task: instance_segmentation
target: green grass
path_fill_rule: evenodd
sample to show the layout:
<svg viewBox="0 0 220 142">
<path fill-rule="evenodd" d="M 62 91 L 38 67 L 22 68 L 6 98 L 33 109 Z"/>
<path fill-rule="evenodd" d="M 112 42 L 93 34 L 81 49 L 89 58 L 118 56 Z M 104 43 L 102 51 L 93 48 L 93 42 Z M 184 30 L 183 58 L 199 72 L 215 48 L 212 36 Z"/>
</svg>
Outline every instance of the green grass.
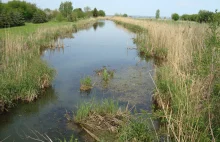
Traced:
<svg viewBox="0 0 220 142">
<path fill-rule="evenodd" d="M 92 86 L 92 80 L 90 76 L 88 76 L 80 80 L 81 85 L 90 86 Z"/>
<path fill-rule="evenodd" d="M 155 140 L 155 136 L 152 132 L 152 130 L 148 127 L 150 126 L 148 120 L 149 119 L 143 118 L 135 118 L 137 119 L 133 119 L 124 125 L 119 129 L 119 136 L 118 141 L 121 142 L 129 141 L 146 142 L 150 142 Z"/>
<path fill-rule="evenodd" d="M 76 122 L 80 122 L 85 120 L 88 119 L 90 113 L 94 113 L 94 112 L 101 115 L 112 114 L 116 114 L 116 113 L 119 108 L 118 103 L 117 103 L 114 101 L 110 99 L 106 99 L 101 102 L 94 102 L 84 103 L 80 104 L 77 111 L 75 117 L 74 115 L 74 119 Z"/>
<path fill-rule="evenodd" d="M 49 28 L 57 26 L 62 26 L 71 25 L 74 23 L 68 22 L 46 22 L 48 23 L 36 24 L 30 23 L 26 23 L 25 26 L 14 27 L 10 28 L 4 28 L 0 29 L 0 38 L 4 38 L 5 34 L 13 35 L 14 36 L 18 36 L 23 35 L 21 36 L 26 37 L 30 35 L 35 33 L 39 28 Z"/>
<path fill-rule="evenodd" d="M 105 67 L 103 70 L 102 77 L 105 82 L 109 81 L 109 79 L 114 77 L 114 71 L 107 70 Z"/>
</svg>

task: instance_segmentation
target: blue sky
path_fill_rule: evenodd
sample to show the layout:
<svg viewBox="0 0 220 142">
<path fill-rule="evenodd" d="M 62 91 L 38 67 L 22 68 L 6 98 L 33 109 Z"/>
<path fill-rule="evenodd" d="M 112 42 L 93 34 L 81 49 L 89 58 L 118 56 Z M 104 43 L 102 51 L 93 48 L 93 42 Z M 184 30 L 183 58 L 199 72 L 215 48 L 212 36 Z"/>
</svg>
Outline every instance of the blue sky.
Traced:
<svg viewBox="0 0 220 142">
<path fill-rule="evenodd" d="M 67 0 L 72 2 L 74 8 L 78 8 L 78 7 L 82 8 L 88 6 L 92 8 L 96 7 L 99 9 L 103 9 L 106 13 L 108 15 L 113 15 L 116 13 L 127 13 L 128 15 L 151 16 L 155 16 L 156 9 L 160 9 L 161 16 L 165 16 L 167 17 L 171 15 L 171 14 L 175 12 L 181 15 L 186 13 L 187 14 L 192 14 L 197 13 L 201 9 L 212 11 L 213 11 L 214 13 L 215 9 L 219 9 L 220 12 L 220 0 Z M 43 8 L 57 9 L 62 1 L 64 2 L 66 0 L 27 0 L 25 1 L 36 3 L 38 7 Z M 7 2 L 7 0 L 2 0 L 3 2 Z"/>
</svg>

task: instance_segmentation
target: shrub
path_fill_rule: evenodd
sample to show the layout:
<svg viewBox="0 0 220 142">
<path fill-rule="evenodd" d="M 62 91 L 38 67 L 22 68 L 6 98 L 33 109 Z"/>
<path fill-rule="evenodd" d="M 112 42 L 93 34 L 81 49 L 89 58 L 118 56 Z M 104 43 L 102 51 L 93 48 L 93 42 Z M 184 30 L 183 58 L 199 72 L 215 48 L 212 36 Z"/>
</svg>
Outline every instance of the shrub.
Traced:
<svg viewBox="0 0 220 142">
<path fill-rule="evenodd" d="M 25 25 L 25 22 L 23 17 L 21 13 L 17 11 L 13 11 L 9 12 L 4 12 L 0 14 L 0 28 L 11 27 L 17 26 L 21 26 Z"/>
<path fill-rule="evenodd" d="M 46 12 L 41 11 L 43 10 L 39 10 L 35 12 L 33 18 L 32 22 L 35 23 L 44 23 L 48 21 L 47 18 L 47 17 L 45 13 Z"/>
<path fill-rule="evenodd" d="M 65 21 L 66 21 L 66 19 L 60 12 L 56 17 L 56 19 L 55 17 L 56 21 L 60 22 Z"/>
<path fill-rule="evenodd" d="M 173 15 L 171 16 L 174 21 L 180 20 L 179 19 L 179 15 L 177 13 L 173 13 L 175 14 L 171 14 Z"/>
<path fill-rule="evenodd" d="M 77 21 L 78 17 L 77 19 L 78 16 L 76 12 L 72 12 L 67 18 L 67 19 L 69 22 L 73 22 Z"/>
<path fill-rule="evenodd" d="M 128 17 L 128 15 L 126 14 L 121 15 L 124 17 Z"/>
<path fill-rule="evenodd" d="M 103 10 L 99 10 L 98 12 L 98 16 L 105 17 L 106 14 L 105 13 Z"/>
</svg>

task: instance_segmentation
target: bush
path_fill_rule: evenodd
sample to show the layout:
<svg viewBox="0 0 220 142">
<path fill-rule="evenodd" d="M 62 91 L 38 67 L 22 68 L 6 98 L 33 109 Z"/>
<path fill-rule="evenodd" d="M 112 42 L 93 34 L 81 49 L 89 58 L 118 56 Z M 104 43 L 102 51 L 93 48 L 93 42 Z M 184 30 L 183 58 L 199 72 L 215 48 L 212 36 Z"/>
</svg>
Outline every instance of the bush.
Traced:
<svg viewBox="0 0 220 142">
<path fill-rule="evenodd" d="M 207 23 L 208 22 L 212 19 L 214 13 L 209 11 L 204 10 L 200 10 L 198 14 L 198 22 L 202 23 L 203 22 Z"/>
<path fill-rule="evenodd" d="M 66 21 L 66 19 L 60 12 L 56 17 L 56 19 L 55 17 L 56 21 L 60 22 L 65 21 Z"/>
<path fill-rule="evenodd" d="M 32 22 L 35 23 L 44 23 L 48 21 L 47 18 L 46 13 L 45 13 L 41 10 L 39 10 L 35 12 L 33 18 Z"/>
<path fill-rule="evenodd" d="M 123 17 L 128 17 L 128 15 L 127 14 L 123 14 Z"/>
<path fill-rule="evenodd" d="M 173 13 L 175 14 L 171 14 L 173 15 L 171 16 L 174 21 L 180 20 L 179 19 L 179 15 L 177 13 Z"/>
<path fill-rule="evenodd" d="M 98 16 L 105 17 L 106 14 L 105 13 L 103 10 L 99 10 L 98 12 Z"/>
<path fill-rule="evenodd" d="M 69 22 L 73 22 L 77 21 L 78 17 L 77 13 L 76 12 L 72 12 L 67 18 L 67 19 Z"/>
<path fill-rule="evenodd" d="M 25 22 L 23 17 L 21 13 L 17 11 L 12 11 L 7 13 L 5 12 L 1 13 L 0 16 L 0 28 L 11 27 L 17 26 L 21 26 L 25 25 Z"/>
</svg>

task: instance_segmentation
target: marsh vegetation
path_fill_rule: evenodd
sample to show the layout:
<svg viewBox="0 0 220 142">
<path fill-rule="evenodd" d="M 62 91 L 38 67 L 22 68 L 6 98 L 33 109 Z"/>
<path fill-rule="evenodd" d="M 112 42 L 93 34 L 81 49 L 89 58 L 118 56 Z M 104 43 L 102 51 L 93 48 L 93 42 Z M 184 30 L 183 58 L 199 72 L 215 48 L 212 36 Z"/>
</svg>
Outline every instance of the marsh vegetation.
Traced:
<svg viewBox="0 0 220 142">
<path fill-rule="evenodd" d="M 32 102 L 52 88 L 52 93 L 48 100 L 53 100 L 47 107 L 45 101 L 35 108 L 26 108 L 20 112 L 14 114 L 16 118 L 10 119 L 12 126 L 4 124 L 5 120 L 1 120 L 1 125 L 10 128 L 5 132 L 3 127 L 0 128 L 0 137 L 12 131 L 10 127 L 18 126 L 16 120 L 23 121 L 22 114 L 27 117 L 28 123 L 32 124 L 32 118 L 38 125 L 43 121 L 45 125 L 60 128 L 65 131 L 64 125 L 71 124 L 70 128 L 78 128 L 70 132 L 72 136 L 63 140 L 76 141 L 75 136 L 81 140 L 86 140 L 78 135 L 82 133 L 97 141 L 159 141 L 163 139 L 167 141 L 220 141 L 220 134 L 220 111 L 220 78 L 220 57 L 219 12 L 214 13 L 202 10 L 197 14 L 180 16 L 176 13 L 171 17 L 176 21 L 160 20 L 160 9 L 156 10 L 156 20 L 126 18 L 127 14 L 117 14 L 117 17 L 107 17 L 129 31 L 118 30 L 112 22 L 107 22 L 97 16 L 105 16 L 105 12 L 96 8 L 85 7 L 84 11 L 80 8 L 73 9 L 72 2 L 62 2 L 58 11 L 49 9 L 41 10 L 31 3 L 16 1 L 12 1 L 5 4 L 0 2 L 0 28 L 5 28 L 0 30 L 0 112 L 7 111 L 20 102 Z M 38 120 L 48 118 L 53 115 L 53 122 L 61 125 L 49 124 L 50 120 Z M 134 51 L 129 50 L 128 46 L 134 46 Z M 160 123 L 159 127 L 155 127 L 155 121 Z M 195 22 L 188 22 L 178 21 L 179 19 Z M 78 33 L 75 40 L 72 33 Z M 32 115 L 27 111 L 37 111 Z M 55 114 L 50 115 L 54 110 L 50 108 L 55 108 Z M 77 108 L 72 106 L 79 102 Z M 124 48 L 128 51 L 124 56 Z M 102 30 L 106 25 L 108 30 Z M 62 108 L 56 108 L 58 103 Z M 35 118 L 36 112 L 40 117 Z M 21 7 L 32 8 L 32 10 L 23 8 Z M 101 68 L 104 64 L 109 66 Z M 155 104 L 152 104 L 152 96 Z M 73 113 L 67 113 L 70 109 Z M 32 127 L 38 127 L 34 123 Z M 113 35 L 110 30 L 115 31 Z M 56 128 L 49 128 L 55 131 Z M 9 116 L 13 116 L 12 112 Z M 55 135 L 55 133 L 47 130 Z"/>
</svg>

